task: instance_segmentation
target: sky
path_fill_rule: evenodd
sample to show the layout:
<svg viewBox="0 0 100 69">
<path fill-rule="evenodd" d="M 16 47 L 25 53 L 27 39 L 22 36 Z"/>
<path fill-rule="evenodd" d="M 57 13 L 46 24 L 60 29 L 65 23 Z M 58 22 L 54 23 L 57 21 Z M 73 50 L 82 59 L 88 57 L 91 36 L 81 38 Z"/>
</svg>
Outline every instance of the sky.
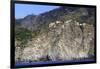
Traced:
<svg viewBox="0 0 100 69">
<path fill-rule="evenodd" d="M 59 7 L 60 6 L 55 6 L 41 5 L 36 5 L 30 4 L 32 5 L 28 4 L 15 4 L 15 17 L 16 19 L 21 18 L 23 18 L 28 15 L 33 14 L 38 15 L 45 12 L 52 10 Z"/>
</svg>

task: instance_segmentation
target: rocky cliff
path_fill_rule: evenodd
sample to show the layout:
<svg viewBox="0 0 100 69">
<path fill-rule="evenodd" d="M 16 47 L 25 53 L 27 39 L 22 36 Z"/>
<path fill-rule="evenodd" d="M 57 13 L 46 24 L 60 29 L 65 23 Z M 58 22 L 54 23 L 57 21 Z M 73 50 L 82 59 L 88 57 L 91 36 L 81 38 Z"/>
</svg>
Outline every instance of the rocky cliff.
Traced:
<svg viewBox="0 0 100 69">
<path fill-rule="evenodd" d="M 15 59 L 16 63 L 18 62 L 43 61 L 47 61 L 68 60 L 72 60 L 89 58 L 93 58 L 94 56 L 94 38 L 95 40 L 94 34 L 95 30 L 94 26 L 95 22 L 94 15 L 94 8 L 79 8 L 65 7 L 61 7 L 56 9 L 55 9 L 51 11 L 41 14 L 37 16 L 30 16 L 25 18 L 21 20 L 19 25 L 16 25 L 15 30 Z"/>
</svg>

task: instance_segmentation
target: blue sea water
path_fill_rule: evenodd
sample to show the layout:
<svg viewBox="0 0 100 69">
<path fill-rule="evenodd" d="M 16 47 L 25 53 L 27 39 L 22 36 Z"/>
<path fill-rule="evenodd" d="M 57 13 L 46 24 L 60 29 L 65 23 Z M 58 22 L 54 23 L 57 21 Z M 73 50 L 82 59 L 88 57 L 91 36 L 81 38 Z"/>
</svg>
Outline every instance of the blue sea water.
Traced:
<svg viewBox="0 0 100 69">
<path fill-rule="evenodd" d="M 34 65 L 32 66 L 37 65 L 41 65 L 45 64 L 43 65 L 48 64 L 54 64 L 61 63 L 59 64 L 64 63 L 74 63 L 87 62 L 91 62 L 96 60 L 93 59 L 84 59 L 80 60 L 71 60 L 59 61 L 43 61 L 37 62 L 25 63 L 19 63 L 15 64 L 15 67 L 27 66 Z"/>
</svg>

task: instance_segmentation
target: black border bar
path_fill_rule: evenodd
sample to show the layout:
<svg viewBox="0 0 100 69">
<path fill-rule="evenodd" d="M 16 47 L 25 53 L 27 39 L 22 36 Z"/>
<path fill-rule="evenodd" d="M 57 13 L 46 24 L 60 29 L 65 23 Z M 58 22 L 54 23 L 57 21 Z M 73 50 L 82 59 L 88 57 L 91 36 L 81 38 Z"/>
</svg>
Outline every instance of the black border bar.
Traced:
<svg viewBox="0 0 100 69">
<path fill-rule="evenodd" d="M 10 27 L 11 25 L 10 30 L 10 40 L 11 38 L 10 43 L 10 47 L 11 45 L 10 50 L 11 48 L 10 53 L 11 51 L 10 60 L 10 68 L 13 68 L 11 69 L 16 68 L 20 68 L 33 67 L 39 67 L 50 66 L 54 66 L 67 65 L 71 65 L 84 64 L 96 63 L 97 60 L 95 59 L 97 59 L 96 54 L 97 51 L 96 46 L 96 5 L 85 5 L 75 4 L 71 4 L 57 3 L 41 2 L 27 1 L 20 1 L 16 0 L 18 1 L 15 0 L 11 1 L 10 7 L 11 5 L 10 9 L 11 21 Z M 14 40 L 15 36 L 15 32 L 14 34 L 15 30 L 15 4 L 30 4 L 43 5 L 48 5 L 59 6 L 63 6 L 76 7 L 80 7 L 91 8 L 95 8 L 95 36 L 94 34 L 95 38 L 95 42 L 94 40 L 95 48 L 95 53 L 94 51 L 95 56 L 94 59 L 95 61 L 84 62 L 80 62 L 66 63 L 62 63 L 48 64 L 34 65 L 25 66 L 15 67 L 15 41 L 14 43 L 15 39 Z"/>
</svg>

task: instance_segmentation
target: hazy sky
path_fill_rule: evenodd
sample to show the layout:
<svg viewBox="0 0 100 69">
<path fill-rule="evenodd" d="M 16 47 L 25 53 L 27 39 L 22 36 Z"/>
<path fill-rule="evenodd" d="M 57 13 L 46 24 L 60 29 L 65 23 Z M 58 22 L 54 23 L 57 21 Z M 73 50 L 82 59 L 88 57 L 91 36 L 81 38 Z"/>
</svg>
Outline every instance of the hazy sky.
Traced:
<svg viewBox="0 0 100 69">
<path fill-rule="evenodd" d="M 30 4 L 32 5 L 28 4 L 15 4 L 15 17 L 18 18 L 22 18 L 28 15 L 33 14 L 37 15 L 51 10 L 59 7 L 60 6 L 55 6 L 41 5 L 34 5 Z"/>
</svg>

